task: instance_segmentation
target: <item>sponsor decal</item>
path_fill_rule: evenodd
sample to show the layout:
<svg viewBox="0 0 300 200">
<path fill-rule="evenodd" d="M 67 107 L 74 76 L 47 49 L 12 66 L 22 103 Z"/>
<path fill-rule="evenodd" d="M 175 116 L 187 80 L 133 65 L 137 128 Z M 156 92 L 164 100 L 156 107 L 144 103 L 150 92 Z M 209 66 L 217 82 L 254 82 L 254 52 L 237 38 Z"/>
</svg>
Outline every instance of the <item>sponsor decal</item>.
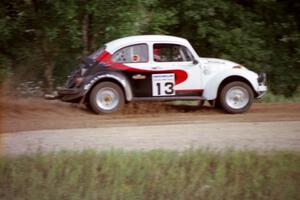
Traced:
<svg viewBox="0 0 300 200">
<path fill-rule="evenodd" d="M 175 76 L 173 73 L 170 73 L 166 74 L 152 74 L 152 95 L 155 96 L 170 96 L 175 95 L 174 84 L 175 86 Z"/>
<path fill-rule="evenodd" d="M 140 59 L 139 55 L 133 55 L 132 57 L 132 61 L 135 62 L 139 62 L 140 60 Z"/>
<path fill-rule="evenodd" d="M 132 78 L 136 80 L 139 80 L 146 79 L 146 76 L 145 75 L 137 74 L 135 75 L 133 75 Z"/>
</svg>

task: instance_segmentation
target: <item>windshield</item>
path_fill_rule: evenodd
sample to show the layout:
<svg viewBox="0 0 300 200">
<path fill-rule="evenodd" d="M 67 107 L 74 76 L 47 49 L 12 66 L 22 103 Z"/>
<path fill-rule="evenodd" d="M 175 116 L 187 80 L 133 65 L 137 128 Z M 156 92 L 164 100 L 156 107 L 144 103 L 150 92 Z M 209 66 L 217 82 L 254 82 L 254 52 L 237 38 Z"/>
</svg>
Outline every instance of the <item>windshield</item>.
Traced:
<svg viewBox="0 0 300 200">
<path fill-rule="evenodd" d="M 98 56 L 99 57 L 105 50 L 106 46 L 104 46 L 99 49 L 95 51 L 95 52 L 88 56 L 90 58 L 95 60 L 95 58 L 96 60 Z"/>
</svg>

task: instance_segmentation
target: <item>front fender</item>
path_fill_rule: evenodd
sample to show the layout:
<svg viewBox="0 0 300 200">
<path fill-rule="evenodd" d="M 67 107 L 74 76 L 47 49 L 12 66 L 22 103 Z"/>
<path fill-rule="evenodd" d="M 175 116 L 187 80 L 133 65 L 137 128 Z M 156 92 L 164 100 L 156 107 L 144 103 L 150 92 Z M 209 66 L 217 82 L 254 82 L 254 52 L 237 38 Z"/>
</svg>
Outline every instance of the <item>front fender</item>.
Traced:
<svg viewBox="0 0 300 200">
<path fill-rule="evenodd" d="M 204 99 L 209 100 L 213 100 L 217 98 L 218 89 L 222 82 L 223 81 L 228 78 L 231 77 L 237 76 L 247 80 L 251 85 L 254 90 L 257 91 L 259 85 L 257 80 L 258 76 L 257 74 L 249 70 L 243 69 L 226 69 L 213 75 L 209 78 L 207 80 L 204 84 L 204 91 L 203 95 Z"/>
<path fill-rule="evenodd" d="M 117 72 L 107 72 L 96 75 L 91 78 L 85 83 L 83 88 L 86 94 L 90 91 L 92 87 L 102 80 L 106 79 L 110 79 L 115 81 L 119 83 L 122 86 L 125 93 L 125 97 L 127 101 L 131 101 L 133 97 L 131 87 L 129 82 L 126 77 L 122 74 Z"/>
</svg>

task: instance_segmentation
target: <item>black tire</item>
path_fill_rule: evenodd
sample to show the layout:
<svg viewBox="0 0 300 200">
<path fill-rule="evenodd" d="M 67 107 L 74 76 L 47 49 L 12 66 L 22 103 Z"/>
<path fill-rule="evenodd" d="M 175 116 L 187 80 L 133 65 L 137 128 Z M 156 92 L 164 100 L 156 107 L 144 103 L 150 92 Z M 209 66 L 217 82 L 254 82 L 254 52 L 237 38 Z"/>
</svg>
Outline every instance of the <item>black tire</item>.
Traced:
<svg viewBox="0 0 300 200">
<path fill-rule="evenodd" d="M 92 90 L 89 97 L 89 104 L 93 111 L 98 114 L 103 113 L 111 113 L 115 112 L 123 107 L 125 102 L 124 95 L 124 94 L 120 86 L 112 82 L 102 82 L 98 84 L 97 84 Z"/>
<path fill-rule="evenodd" d="M 234 114 L 242 113 L 248 110 L 252 104 L 253 103 L 254 95 L 252 90 L 250 86 L 247 84 L 243 82 L 236 81 L 234 82 L 228 83 L 222 90 L 219 97 L 220 103 L 222 107 L 226 112 Z"/>
</svg>

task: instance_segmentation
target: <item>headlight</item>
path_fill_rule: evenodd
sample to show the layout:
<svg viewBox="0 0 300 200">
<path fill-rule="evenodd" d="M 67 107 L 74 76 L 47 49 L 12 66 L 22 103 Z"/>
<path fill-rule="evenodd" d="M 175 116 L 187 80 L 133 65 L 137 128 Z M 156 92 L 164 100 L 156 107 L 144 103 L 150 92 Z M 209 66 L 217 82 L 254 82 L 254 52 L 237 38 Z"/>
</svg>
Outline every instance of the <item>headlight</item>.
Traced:
<svg viewBox="0 0 300 200">
<path fill-rule="evenodd" d="M 261 73 L 258 74 L 258 76 L 257 80 L 259 84 L 265 84 L 266 82 L 266 73 L 261 72 Z"/>
</svg>

